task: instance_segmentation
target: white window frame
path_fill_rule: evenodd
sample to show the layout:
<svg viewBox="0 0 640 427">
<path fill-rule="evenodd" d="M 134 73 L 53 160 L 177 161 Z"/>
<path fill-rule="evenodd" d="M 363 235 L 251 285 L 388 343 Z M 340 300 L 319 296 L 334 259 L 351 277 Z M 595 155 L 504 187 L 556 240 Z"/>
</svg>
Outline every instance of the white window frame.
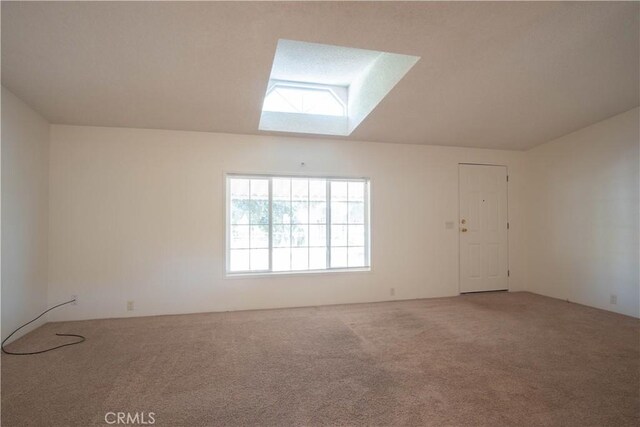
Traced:
<svg viewBox="0 0 640 427">
<path fill-rule="evenodd" d="M 314 175 L 270 174 L 246 173 L 224 173 L 225 187 L 225 243 L 224 252 L 225 274 L 226 278 L 253 276 L 264 276 L 321 274 L 345 272 L 366 272 L 371 271 L 371 231 L 370 227 L 371 195 L 371 180 L 366 177 L 342 177 Z M 272 180 L 278 178 L 303 179 L 311 179 L 326 180 L 327 188 L 326 196 L 327 210 L 326 224 L 327 234 L 326 242 L 327 252 L 327 267 L 323 269 L 293 270 L 285 271 L 273 271 L 272 267 L 273 249 L 273 230 L 272 203 L 273 191 Z M 265 270 L 230 271 L 230 264 L 231 198 L 230 183 L 231 179 L 269 179 L 269 244 L 268 248 L 269 256 L 269 269 Z M 331 267 L 330 261 L 331 251 L 331 183 L 336 181 L 351 182 L 364 182 L 364 226 L 365 234 L 364 239 L 365 265 L 360 267 Z"/>
</svg>

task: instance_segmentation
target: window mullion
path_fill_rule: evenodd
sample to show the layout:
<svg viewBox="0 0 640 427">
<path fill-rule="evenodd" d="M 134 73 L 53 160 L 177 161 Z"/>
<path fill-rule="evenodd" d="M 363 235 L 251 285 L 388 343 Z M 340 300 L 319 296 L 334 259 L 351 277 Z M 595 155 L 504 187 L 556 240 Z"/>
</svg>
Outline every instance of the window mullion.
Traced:
<svg viewBox="0 0 640 427">
<path fill-rule="evenodd" d="M 348 268 L 350 264 L 349 263 L 349 244 L 350 224 L 350 220 L 349 209 L 350 205 L 349 200 L 349 183 L 352 181 L 348 181 L 346 182 L 347 188 L 347 196 L 345 205 L 346 205 L 347 216 L 346 225 L 346 234 L 347 238 L 346 243 L 346 261 L 347 259 L 346 267 Z"/>
<path fill-rule="evenodd" d="M 268 254 L 269 258 L 269 262 L 268 266 L 269 272 L 273 271 L 272 265 L 273 263 L 273 258 L 272 254 L 273 250 L 273 207 L 272 198 L 273 200 L 272 191 L 272 177 L 269 177 L 268 182 L 268 194 L 269 214 L 268 237 L 268 242 L 269 252 Z"/>
<path fill-rule="evenodd" d="M 289 270 L 287 271 L 292 271 L 293 259 L 292 253 L 293 253 L 293 207 L 292 180 L 290 177 L 289 182 L 289 223 L 288 227 L 289 237 Z"/>
<path fill-rule="evenodd" d="M 310 219 L 311 201 L 310 188 L 310 179 L 307 179 L 307 216 L 306 220 L 307 224 L 306 223 L 307 235 L 307 270 L 310 270 L 310 254 L 311 250 L 310 243 L 310 233 L 311 228 Z"/>
<path fill-rule="evenodd" d="M 368 267 L 371 265 L 370 254 L 370 233 L 369 220 L 370 222 L 369 213 L 369 181 L 364 181 L 364 198 L 363 202 L 364 216 L 364 231 L 365 233 L 364 238 L 365 248 L 364 246 L 365 258 L 365 266 Z"/>
<path fill-rule="evenodd" d="M 326 269 L 331 269 L 331 180 L 327 179 L 326 182 Z"/>
<path fill-rule="evenodd" d="M 252 266 L 251 258 L 252 250 L 251 252 L 252 244 L 252 238 L 251 240 L 252 233 L 252 229 L 253 221 L 251 217 L 251 209 L 253 198 L 252 200 L 251 191 L 251 181 L 249 178 L 249 198 L 248 196 L 249 204 L 249 209 L 248 232 L 249 244 L 247 249 L 249 256 L 249 266 L 248 271 L 252 271 L 251 265 Z"/>
<path fill-rule="evenodd" d="M 227 175 L 225 184 L 226 196 L 226 225 L 225 240 L 226 238 L 225 247 L 225 264 L 226 272 L 230 272 L 231 244 L 231 216 L 232 212 L 231 205 L 231 178 Z"/>
</svg>

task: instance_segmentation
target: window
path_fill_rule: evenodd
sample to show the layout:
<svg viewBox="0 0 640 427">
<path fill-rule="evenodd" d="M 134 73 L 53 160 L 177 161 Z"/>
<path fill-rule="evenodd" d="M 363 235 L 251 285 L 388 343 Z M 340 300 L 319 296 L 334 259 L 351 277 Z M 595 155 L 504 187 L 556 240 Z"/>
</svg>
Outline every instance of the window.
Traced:
<svg viewBox="0 0 640 427">
<path fill-rule="evenodd" d="M 228 175 L 227 183 L 227 273 L 236 273 L 315 271 L 369 267 L 369 222 L 368 205 L 369 181 L 365 179 L 343 179 L 304 177 L 248 176 Z"/>
<path fill-rule="evenodd" d="M 266 95 L 263 106 L 263 111 L 310 114 L 333 116 L 346 116 L 346 108 L 340 99 L 328 88 L 303 87 L 286 85 L 275 85 Z"/>
</svg>

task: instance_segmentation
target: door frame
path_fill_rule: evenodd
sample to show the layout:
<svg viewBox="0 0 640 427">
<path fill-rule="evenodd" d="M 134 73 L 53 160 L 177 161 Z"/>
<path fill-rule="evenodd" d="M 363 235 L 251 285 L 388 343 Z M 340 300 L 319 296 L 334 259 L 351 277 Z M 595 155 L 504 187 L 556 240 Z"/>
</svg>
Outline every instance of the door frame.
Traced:
<svg viewBox="0 0 640 427">
<path fill-rule="evenodd" d="M 458 219 L 456 222 L 458 230 L 458 237 L 457 241 L 458 245 L 458 295 L 462 295 L 461 288 L 461 284 L 462 280 L 461 275 L 461 250 L 460 213 L 460 167 L 464 165 L 485 166 L 494 166 L 505 167 L 507 178 L 506 188 L 507 187 L 506 201 L 507 207 L 506 215 L 508 224 L 510 223 L 509 214 L 509 199 L 508 195 L 509 191 L 509 168 L 507 164 L 484 163 L 462 162 L 458 162 L 458 196 L 457 200 L 458 204 Z M 509 233 L 510 229 L 508 226 L 507 231 L 507 271 L 508 269 L 507 278 L 507 283 L 506 292 L 510 292 L 510 268 L 509 245 Z M 498 291 L 480 291 L 476 292 L 466 292 L 463 294 L 489 292 L 500 292 Z"/>
</svg>

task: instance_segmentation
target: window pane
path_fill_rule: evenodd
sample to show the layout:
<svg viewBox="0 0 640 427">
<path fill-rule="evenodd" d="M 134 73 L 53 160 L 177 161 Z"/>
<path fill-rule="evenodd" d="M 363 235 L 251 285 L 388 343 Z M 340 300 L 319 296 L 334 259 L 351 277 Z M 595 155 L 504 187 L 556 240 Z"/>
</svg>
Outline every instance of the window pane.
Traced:
<svg viewBox="0 0 640 427">
<path fill-rule="evenodd" d="M 326 202 L 310 202 L 309 219 L 309 223 L 323 224 L 326 223 Z"/>
<path fill-rule="evenodd" d="M 250 238 L 251 248 L 269 248 L 269 235 L 268 237 L 269 229 L 269 225 L 252 225 L 250 230 L 251 230 Z"/>
<path fill-rule="evenodd" d="M 269 224 L 269 216 L 268 201 L 258 200 L 251 200 L 249 205 L 250 209 L 250 220 L 251 224 Z"/>
<path fill-rule="evenodd" d="M 295 108 L 295 112 L 303 112 L 303 102 L 304 90 L 298 90 L 297 88 L 281 87 L 277 87 L 274 91 L 280 95 L 284 99 L 292 106 Z"/>
<path fill-rule="evenodd" d="M 273 200 L 280 200 L 289 201 L 291 198 L 291 194 L 290 190 L 291 184 L 291 179 L 274 178 L 272 181 Z"/>
<path fill-rule="evenodd" d="M 235 250 L 231 249 L 230 252 L 230 271 L 249 271 L 249 249 Z"/>
<path fill-rule="evenodd" d="M 291 269 L 291 263 L 290 261 L 291 253 L 289 248 L 274 248 L 273 251 L 273 271 L 287 271 Z"/>
<path fill-rule="evenodd" d="M 288 99 L 281 95 L 277 89 L 275 89 L 268 94 L 265 98 L 263 105 L 263 111 L 269 111 L 282 112 L 295 113 L 299 112 L 301 105 L 300 106 L 292 104 Z"/>
<path fill-rule="evenodd" d="M 318 269 L 326 269 L 326 258 L 327 252 L 326 254 L 327 248 L 309 248 L 309 269 L 317 270 Z"/>
<path fill-rule="evenodd" d="M 268 200 L 268 179 L 252 179 L 250 184 L 251 196 L 251 200 Z"/>
<path fill-rule="evenodd" d="M 364 258 L 364 247 L 349 247 L 348 250 L 348 267 L 362 267 L 365 265 Z"/>
<path fill-rule="evenodd" d="M 272 202 L 272 206 L 273 224 L 287 224 L 291 223 L 291 203 L 288 201 L 274 201 Z"/>
<path fill-rule="evenodd" d="M 337 248 L 331 247 L 331 267 L 336 268 L 347 267 L 347 248 Z"/>
<path fill-rule="evenodd" d="M 347 225 L 331 225 L 331 246 L 347 246 Z"/>
<path fill-rule="evenodd" d="M 249 199 L 250 191 L 250 179 L 240 179 L 234 178 L 230 180 L 230 191 L 231 199 Z"/>
<path fill-rule="evenodd" d="M 326 201 L 326 180 L 309 180 L 309 196 L 311 201 Z"/>
<path fill-rule="evenodd" d="M 365 237 L 364 234 L 364 225 L 348 225 L 348 246 L 364 246 Z"/>
<path fill-rule="evenodd" d="M 291 240 L 294 247 L 308 246 L 308 225 L 293 225 L 292 228 L 292 236 Z"/>
<path fill-rule="evenodd" d="M 326 225 L 309 225 L 309 246 L 326 246 Z"/>
<path fill-rule="evenodd" d="M 273 247 L 289 247 L 291 243 L 290 235 L 290 231 L 291 225 L 273 225 Z"/>
<path fill-rule="evenodd" d="M 350 224 L 364 224 L 364 202 L 348 202 L 348 220 Z"/>
<path fill-rule="evenodd" d="M 308 194 L 309 181 L 307 179 L 291 179 L 292 191 L 292 200 L 308 201 L 309 192 Z"/>
<path fill-rule="evenodd" d="M 292 212 L 293 222 L 299 224 L 309 224 L 309 211 L 308 206 L 310 205 L 306 202 L 292 202 Z"/>
<path fill-rule="evenodd" d="M 269 256 L 269 249 L 250 249 L 250 268 L 252 271 L 261 270 L 268 270 L 269 266 L 268 256 Z"/>
<path fill-rule="evenodd" d="M 331 222 L 334 224 L 346 224 L 348 221 L 348 203 L 344 202 L 331 202 Z"/>
<path fill-rule="evenodd" d="M 291 270 L 308 270 L 308 248 L 292 248 L 291 259 Z"/>
<path fill-rule="evenodd" d="M 262 107 L 263 111 L 324 115 L 337 116 L 346 116 L 346 109 L 342 102 L 338 99 L 331 89 L 327 88 L 310 88 L 294 86 L 288 86 L 280 84 L 273 87 L 266 95 Z"/>
<path fill-rule="evenodd" d="M 249 224 L 250 219 L 249 214 L 250 212 L 249 207 L 250 201 L 247 199 L 243 200 L 231 200 L 231 216 L 230 220 L 231 224 Z"/>
<path fill-rule="evenodd" d="M 331 181 L 331 201 L 347 201 L 347 182 L 341 181 Z"/>
<path fill-rule="evenodd" d="M 265 178 L 257 176 L 244 178 L 229 178 L 228 260 L 230 272 L 265 271 L 285 271 L 320 270 L 331 268 L 365 267 L 369 265 L 365 255 L 367 251 L 365 244 L 368 240 L 367 229 L 364 224 L 367 211 L 367 181 L 331 180 L 312 178 L 295 178 L 281 177 Z M 327 241 L 327 227 L 331 227 L 331 242 Z M 327 199 L 327 185 L 330 185 L 331 199 Z M 331 218 L 330 224 L 326 223 L 330 212 Z M 327 265 L 327 254 L 332 261 Z"/>
<path fill-rule="evenodd" d="M 230 248 L 236 249 L 237 248 L 249 248 L 249 225 L 232 225 L 230 231 Z"/>
<path fill-rule="evenodd" d="M 336 98 L 332 93 L 326 90 L 307 90 L 304 95 L 303 102 L 304 112 L 308 114 L 315 114 L 337 116 L 344 116 L 344 107 Z"/>
<path fill-rule="evenodd" d="M 348 197 L 349 201 L 364 201 L 364 182 L 361 181 L 357 182 L 348 182 Z"/>
</svg>

